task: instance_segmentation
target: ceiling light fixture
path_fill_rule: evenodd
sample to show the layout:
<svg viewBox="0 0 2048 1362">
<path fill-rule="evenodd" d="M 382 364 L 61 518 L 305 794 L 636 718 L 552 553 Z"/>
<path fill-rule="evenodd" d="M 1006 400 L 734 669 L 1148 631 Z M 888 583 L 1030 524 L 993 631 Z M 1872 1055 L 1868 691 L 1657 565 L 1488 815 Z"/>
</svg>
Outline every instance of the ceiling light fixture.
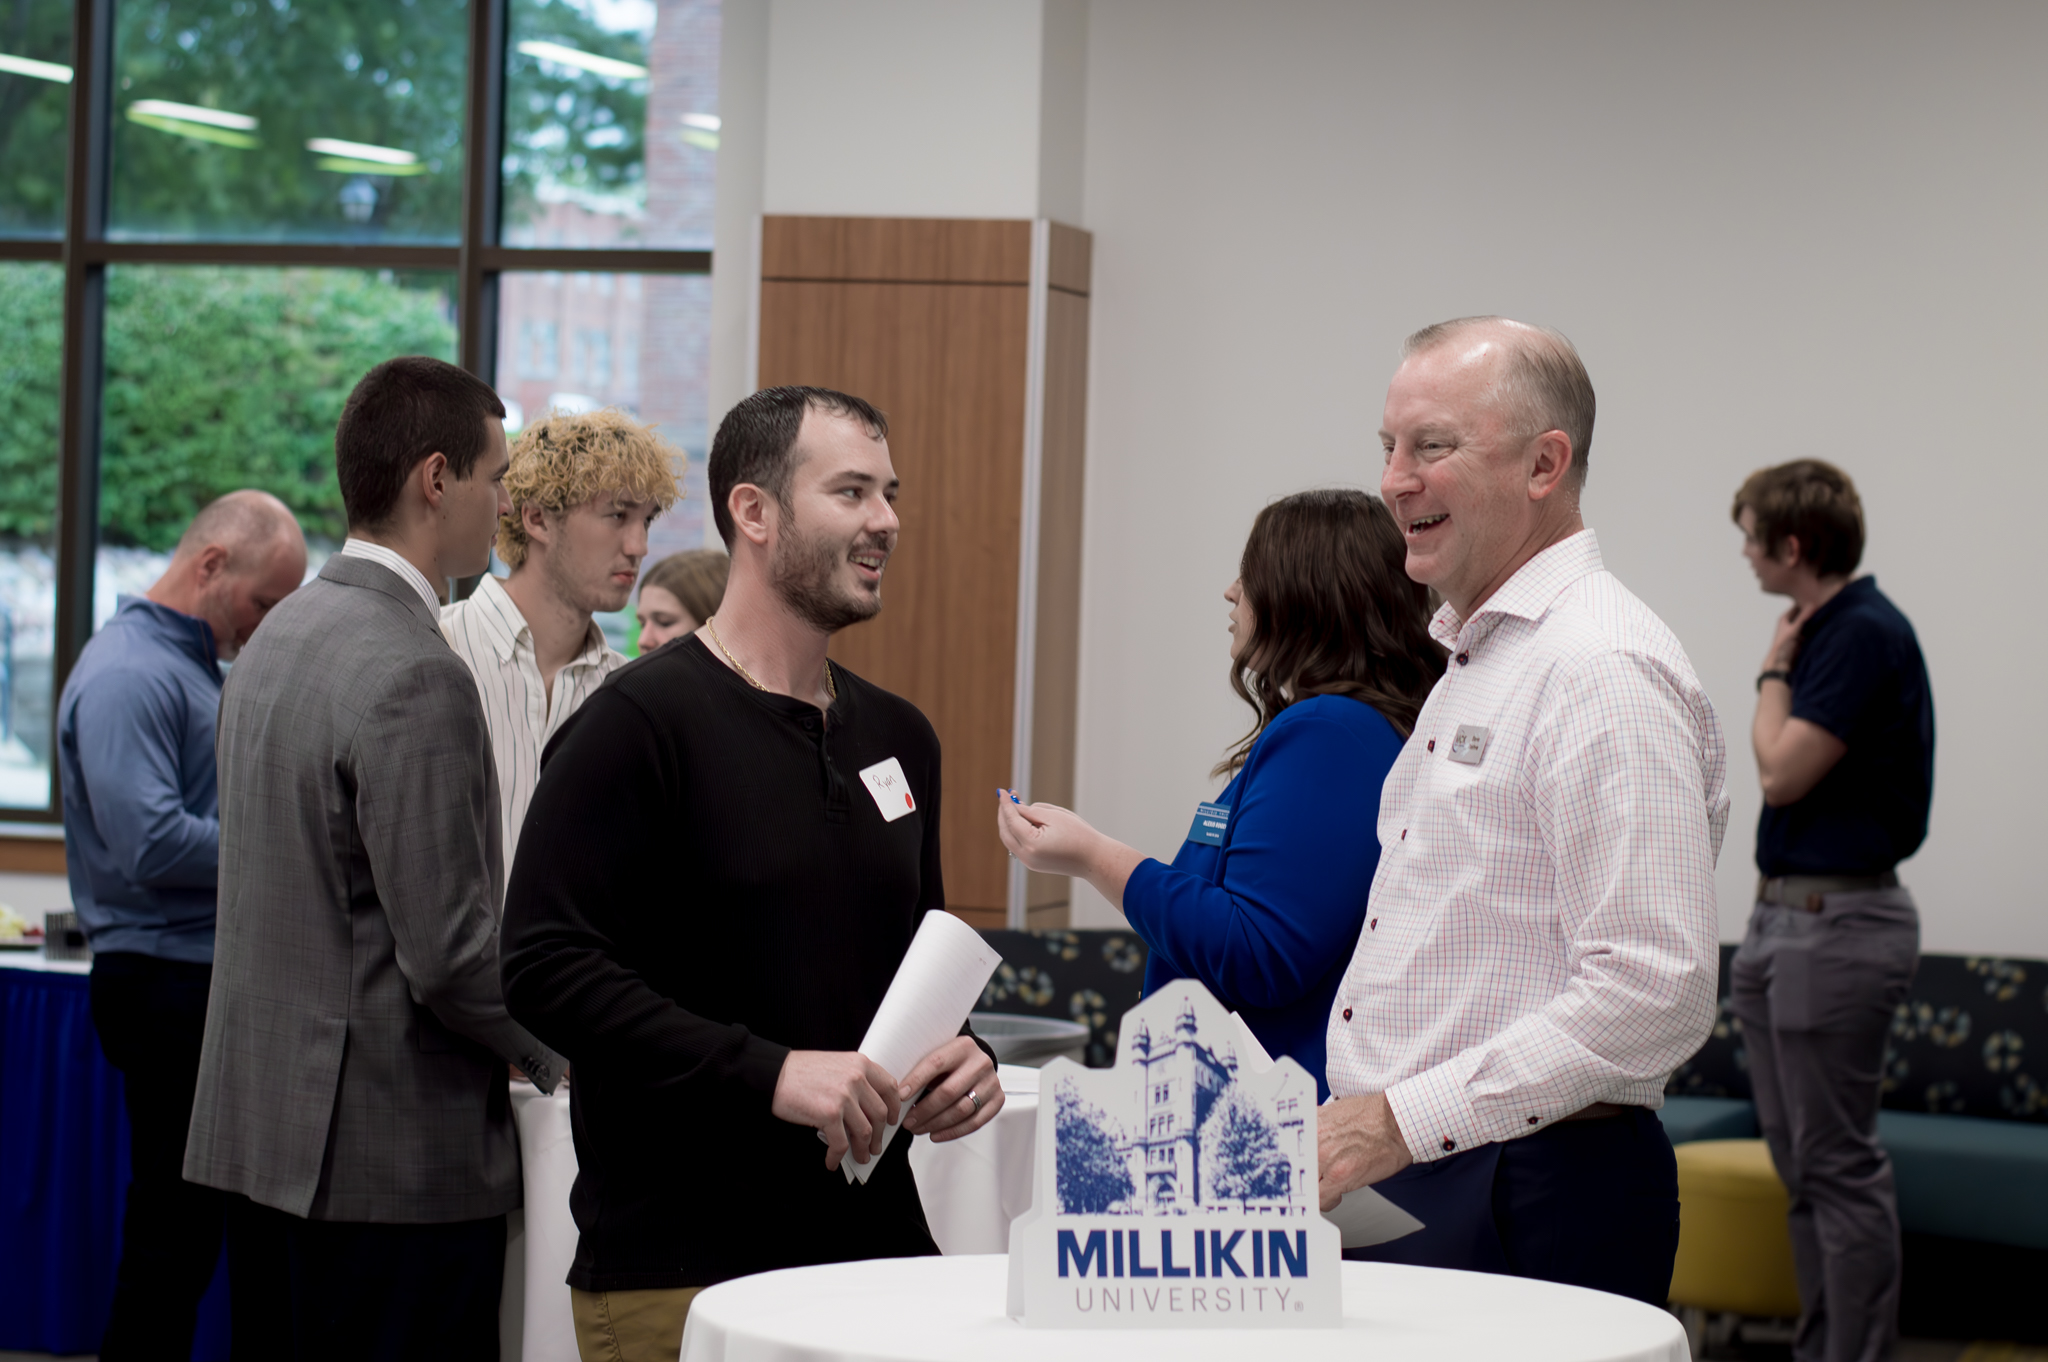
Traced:
<svg viewBox="0 0 2048 1362">
<path fill-rule="evenodd" d="M 144 99 L 129 105 L 129 115 L 141 114 L 241 131 L 253 131 L 258 125 L 258 119 L 253 116 L 157 99 Z"/>
<path fill-rule="evenodd" d="M 418 166 L 419 158 L 416 152 L 331 138 L 312 138 L 306 144 L 307 150 L 329 156 L 374 164 L 378 173 L 420 173 L 420 170 L 395 170 L 391 168 Z"/>
<path fill-rule="evenodd" d="M 4 72 L 64 84 L 70 83 L 73 78 L 73 67 L 4 53 L 0 53 L 0 72 Z"/>
<path fill-rule="evenodd" d="M 553 42 L 531 40 L 519 42 L 516 47 L 519 53 L 558 65 L 588 71 L 596 75 L 618 79 L 644 79 L 650 74 L 646 66 L 589 53 Z"/>
<path fill-rule="evenodd" d="M 407 177 L 428 173 L 428 167 L 418 163 L 400 165 L 349 158 L 325 156 L 315 162 L 315 167 L 320 170 L 353 175 L 376 175 Z"/>
<path fill-rule="evenodd" d="M 158 99 L 143 99 L 129 105 L 125 114 L 130 121 L 181 137 L 241 149 L 253 149 L 261 144 L 252 134 L 259 124 L 254 116 Z"/>
</svg>

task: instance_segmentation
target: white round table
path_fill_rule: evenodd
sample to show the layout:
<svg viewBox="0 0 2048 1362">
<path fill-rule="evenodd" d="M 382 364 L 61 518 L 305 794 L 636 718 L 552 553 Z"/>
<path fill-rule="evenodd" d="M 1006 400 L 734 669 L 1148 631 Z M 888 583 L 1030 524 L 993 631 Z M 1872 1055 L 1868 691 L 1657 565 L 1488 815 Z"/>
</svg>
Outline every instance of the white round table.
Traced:
<svg viewBox="0 0 2048 1362">
<path fill-rule="evenodd" d="M 1176 1362 L 1241 1362 L 1263 1350 L 1283 1352 L 1290 1362 L 1500 1362 L 1688 1362 L 1687 1340 L 1678 1321 L 1665 1311 L 1614 1295 L 1509 1277 L 1382 1264 L 1343 1263 L 1344 1325 L 1336 1329 L 1029 1330 L 1004 1316 L 1008 1260 L 991 1255 L 866 1261 L 774 1272 L 733 1280 L 707 1290 L 692 1302 L 683 1342 L 681 1362 L 1047 1362 L 1130 1362 L 1132 1358 L 1171 1357 Z"/>
</svg>

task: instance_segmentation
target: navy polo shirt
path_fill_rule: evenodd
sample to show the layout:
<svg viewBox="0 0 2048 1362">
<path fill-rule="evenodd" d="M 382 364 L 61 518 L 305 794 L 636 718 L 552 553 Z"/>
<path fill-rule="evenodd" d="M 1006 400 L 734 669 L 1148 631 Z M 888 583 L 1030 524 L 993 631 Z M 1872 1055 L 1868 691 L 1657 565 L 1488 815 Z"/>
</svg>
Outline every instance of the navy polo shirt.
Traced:
<svg viewBox="0 0 2048 1362">
<path fill-rule="evenodd" d="M 1757 862 L 1764 875 L 1873 875 L 1889 871 L 1921 846 L 1927 831 L 1932 786 L 1935 731 L 1931 690 L 1921 649 L 1909 622 L 1868 576 L 1849 583 L 1805 624 L 1791 678 L 1793 716 L 1823 727 L 1847 745 L 1845 755 L 1804 798 L 1782 808 L 1764 807 L 1757 836 Z"/>
</svg>

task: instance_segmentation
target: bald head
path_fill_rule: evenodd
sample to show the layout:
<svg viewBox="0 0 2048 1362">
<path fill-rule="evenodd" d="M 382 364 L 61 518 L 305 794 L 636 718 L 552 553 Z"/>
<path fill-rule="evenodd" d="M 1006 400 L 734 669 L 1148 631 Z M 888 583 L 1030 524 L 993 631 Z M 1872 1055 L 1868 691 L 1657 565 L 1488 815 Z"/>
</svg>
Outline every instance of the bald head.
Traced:
<svg viewBox="0 0 2048 1362">
<path fill-rule="evenodd" d="M 225 494 L 201 509 L 185 530 L 176 548 L 176 556 L 183 557 L 217 544 L 226 550 L 231 560 L 261 558 L 278 548 L 296 544 L 302 557 L 304 552 L 302 532 L 291 510 L 275 495 L 256 489 L 243 489 Z"/>
<path fill-rule="evenodd" d="M 1402 347 L 1403 359 L 1438 350 L 1453 352 L 1461 365 L 1485 366 L 1491 369 L 1490 400 L 1514 434 L 1527 439 L 1550 430 L 1562 431 L 1572 443 L 1571 487 L 1575 490 L 1584 484 L 1595 415 L 1595 396 L 1589 375 L 1572 342 L 1560 332 L 1496 316 L 1472 316 L 1434 324 L 1409 335 Z"/>
<path fill-rule="evenodd" d="M 156 603 L 205 621 L 211 627 L 217 652 L 224 661 L 234 659 L 270 609 L 299 585 L 306 571 L 307 555 L 302 532 L 291 510 L 275 496 L 252 488 L 226 494 L 200 510 L 181 537 L 168 569 L 147 594 Z"/>
</svg>

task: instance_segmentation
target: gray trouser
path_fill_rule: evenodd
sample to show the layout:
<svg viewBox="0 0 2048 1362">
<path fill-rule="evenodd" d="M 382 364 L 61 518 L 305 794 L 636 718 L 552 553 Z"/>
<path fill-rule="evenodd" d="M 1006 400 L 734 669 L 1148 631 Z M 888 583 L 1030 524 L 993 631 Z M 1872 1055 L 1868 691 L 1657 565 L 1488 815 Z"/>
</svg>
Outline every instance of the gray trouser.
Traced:
<svg viewBox="0 0 2048 1362">
<path fill-rule="evenodd" d="M 1819 913 L 1759 901 L 1732 967 L 1732 1011 L 1741 1024 L 1758 1118 L 1778 1171 L 1790 1193 L 1789 1225 L 1803 1308 L 1793 1349 L 1796 1362 L 1887 1362 L 1896 1343 L 1900 1282 L 1900 1232 L 1892 1167 L 1875 1131 L 1885 1042 L 1894 1009 L 1906 997 L 1918 962 L 1918 917 L 1909 891 L 1897 887 L 1827 896 Z"/>
</svg>

